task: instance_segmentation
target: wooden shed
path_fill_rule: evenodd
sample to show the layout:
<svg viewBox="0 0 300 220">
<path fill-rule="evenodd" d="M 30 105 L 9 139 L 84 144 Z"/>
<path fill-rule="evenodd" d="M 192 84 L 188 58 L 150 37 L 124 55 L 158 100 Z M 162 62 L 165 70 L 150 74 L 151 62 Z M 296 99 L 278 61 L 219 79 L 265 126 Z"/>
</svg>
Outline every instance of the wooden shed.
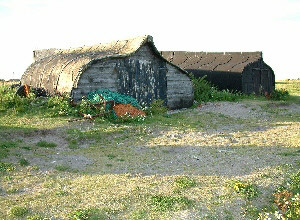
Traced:
<svg viewBox="0 0 300 220">
<path fill-rule="evenodd" d="M 69 93 L 76 103 L 89 93 L 101 89 L 108 89 L 112 91 L 131 96 L 137 99 L 141 104 L 148 105 L 158 99 L 162 99 L 168 108 L 173 109 L 189 107 L 193 104 L 193 92 L 192 83 L 186 71 L 162 57 L 160 53 L 156 48 L 153 42 L 153 38 L 146 34 L 145 36 L 124 40 L 90 46 L 84 46 L 79 48 L 63 49 L 50 49 L 34 51 L 34 58 L 35 62 L 27 68 L 21 79 L 23 84 L 44 88 L 50 93 Z"/>
<path fill-rule="evenodd" d="M 254 93 L 258 95 L 259 94 L 271 93 L 275 88 L 275 76 L 272 68 L 263 61 L 262 52 L 196 52 L 174 51 L 162 51 L 161 53 L 164 58 L 184 69 L 188 72 L 193 73 L 195 77 L 200 77 L 207 75 L 206 79 L 221 90 L 226 89 L 234 91 L 239 91 L 248 94 Z"/>
</svg>

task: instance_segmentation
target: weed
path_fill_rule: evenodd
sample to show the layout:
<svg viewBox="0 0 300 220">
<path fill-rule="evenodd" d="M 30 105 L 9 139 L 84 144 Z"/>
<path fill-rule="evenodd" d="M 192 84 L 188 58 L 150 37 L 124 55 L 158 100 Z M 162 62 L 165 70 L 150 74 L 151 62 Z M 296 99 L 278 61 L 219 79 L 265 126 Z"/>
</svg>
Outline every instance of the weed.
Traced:
<svg viewBox="0 0 300 220">
<path fill-rule="evenodd" d="M 70 139 L 68 146 L 70 149 L 78 149 L 79 147 L 78 141 L 75 139 L 71 140 Z"/>
<path fill-rule="evenodd" d="M 44 141 L 40 140 L 42 141 L 37 142 L 37 144 L 36 145 L 40 147 L 49 148 L 54 148 L 58 145 L 56 143 Z"/>
<path fill-rule="evenodd" d="M 115 158 L 116 156 L 112 154 L 108 154 L 107 156 L 109 160 L 111 160 Z"/>
<path fill-rule="evenodd" d="M 195 186 L 196 185 L 196 181 L 193 179 L 187 176 L 182 176 L 184 177 L 177 177 L 174 182 L 175 187 L 177 190 L 190 188 Z"/>
<path fill-rule="evenodd" d="M 295 194 L 300 194 L 300 169 L 299 171 L 291 175 L 290 177 L 289 184 L 288 182 L 290 190 Z"/>
<path fill-rule="evenodd" d="M 65 165 L 59 165 L 55 166 L 55 169 L 58 171 L 62 171 L 63 172 L 67 171 L 71 169 L 69 166 Z"/>
<path fill-rule="evenodd" d="M 29 161 L 24 158 L 22 158 L 17 162 L 22 166 L 28 166 L 30 164 Z"/>
<path fill-rule="evenodd" d="M 75 116 L 73 115 L 77 116 L 78 114 L 78 109 L 77 109 L 72 106 L 71 107 L 70 98 L 68 95 L 64 95 L 62 96 L 58 96 L 50 97 L 48 100 L 47 106 L 48 114 L 50 117 L 59 116 L 71 116 L 69 115 Z"/>
<path fill-rule="evenodd" d="M 228 90 L 223 90 L 221 91 L 216 88 L 209 83 L 209 82 L 205 80 L 206 76 L 204 76 L 199 78 L 195 78 L 193 74 L 190 74 L 191 79 L 192 79 L 194 91 L 194 98 L 198 103 L 212 101 L 235 101 L 241 98 L 243 98 L 242 94 L 238 92 L 234 93 Z"/>
<path fill-rule="evenodd" d="M 67 191 L 61 189 L 57 191 L 56 190 L 56 195 L 59 196 L 65 196 L 69 194 Z"/>
<path fill-rule="evenodd" d="M 257 186 L 253 184 L 248 183 L 240 181 L 235 181 L 233 185 L 233 189 L 238 193 L 242 195 L 247 199 L 250 200 L 258 196 L 259 192 Z"/>
<path fill-rule="evenodd" d="M 147 108 L 146 111 L 147 115 L 161 115 L 165 114 L 168 110 L 167 107 L 164 106 L 164 101 L 160 99 L 154 101 L 150 104 L 150 108 Z"/>
<path fill-rule="evenodd" d="M 131 215 L 131 219 L 134 220 L 142 220 L 147 219 L 147 211 L 142 209 L 141 210 L 137 210 L 132 213 Z"/>
<path fill-rule="evenodd" d="M 13 141 L 3 141 L 5 142 L 0 142 L 0 161 L 3 158 L 7 157 L 9 153 L 9 148 L 14 148 L 18 146 L 18 143 Z"/>
<path fill-rule="evenodd" d="M 49 220 L 49 218 L 43 217 L 43 216 L 38 214 L 34 214 L 34 215 L 29 216 L 25 219 L 28 220 Z"/>
<path fill-rule="evenodd" d="M 174 196 L 156 195 L 152 195 L 150 199 L 150 204 L 155 210 L 162 211 L 177 211 L 186 209 L 192 205 L 192 200 L 191 200 L 186 197 L 180 196 Z"/>
<path fill-rule="evenodd" d="M 108 219 L 108 217 L 105 212 L 99 209 L 95 208 L 90 208 L 86 209 L 79 209 L 73 212 L 68 216 L 70 216 L 70 220 L 104 220 Z"/>
<path fill-rule="evenodd" d="M 7 192 L 8 193 L 13 194 L 18 193 L 19 190 L 16 188 L 10 188 L 12 189 L 8 189 Z"/>
<path fill-rule="evenodd" d="M 278 153 L 278 155 L 287 156 L 298 156 L 300 154 L 300 150 L 298 150 L 296 151 L 290 152 L 286 152 Z"/>
<path fill-rule="evenodd" d="M 31 150 L 32 148 L 29 146 L 24 146 L 20 148 L 27 150 Z"/>
<path fill-rule="evenodd" d="M 275 100 L 287 100 L 289 97 L 290 96 L 288 90 L 284 89 L 276 89 L 271 93 L 270 98 L 270 99 Z"/>
<path fill-rule="evenodd" d="M 10 214 L 15 217 L 24 217 L 29 211 L 29 209 L 25 207 L 21 206 L 14 206 L 16 207 L 12 207 L 10 210 Z"/>
<path fill-rule="evenodd" d="M 0 172 L 3 172 L 15 170 L 15 168 L 12 164 L 8 163 L 0 162 Z"/>
</svg>

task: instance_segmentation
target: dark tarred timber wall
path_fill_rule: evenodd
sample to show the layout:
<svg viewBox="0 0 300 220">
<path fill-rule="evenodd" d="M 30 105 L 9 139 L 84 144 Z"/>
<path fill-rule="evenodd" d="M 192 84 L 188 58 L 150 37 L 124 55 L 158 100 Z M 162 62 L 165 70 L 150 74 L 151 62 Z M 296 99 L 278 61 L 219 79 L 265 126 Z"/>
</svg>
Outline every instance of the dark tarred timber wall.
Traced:
<svg viewBox="0 0 300 220">
<path fill-rule="evenodd" d="M 196 78 L 206 76 L 206 80 L 210 82 L 221 90 L 226 89 L 233 91 L 239 91 L 248 94 L 254 93 L 258 95 L 260 94 L 271 93 L 275 88 L 275 78 L 273 70 L 262 60 L 262 52 L 226 52 L 222 53 L 218 52 L 196 52 L 174 51 L 162 51 L 161 55 L 171 62 L 179 66 L 189 72 L 193 74 Z"/>
<path fill-rule="evenodd" d="M 218 71 L 201 70 L 197 69 L 186 69 L 187 72 L 191 73 L 197 78 L 199 78 L 205 76 L 205 80 L 209 81 L 211 84 L 221 90 L 227 89 L 231 91 L 242 91 L 242 75 L 239 73 L 226 72 Z"/>
</svg>

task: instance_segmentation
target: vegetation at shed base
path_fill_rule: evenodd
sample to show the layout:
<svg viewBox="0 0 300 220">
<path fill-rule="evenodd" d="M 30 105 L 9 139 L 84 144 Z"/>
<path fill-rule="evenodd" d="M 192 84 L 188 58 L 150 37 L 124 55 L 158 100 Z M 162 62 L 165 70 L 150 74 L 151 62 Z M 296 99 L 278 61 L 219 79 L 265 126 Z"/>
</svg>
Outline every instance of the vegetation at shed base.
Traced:
<svg viewBox="0 0 300 220">
<path fill-rule="evenodd" d="M 241 94 L 243 93 L 237 92 L 232 92 L 228 90 L 223 90 L 221 91 L 216 88 L 209 83 L 209 82 L 205 80 L 206 76 L 204 76 L 199 78 L 195 78 L 193 74 L 189 74 L 192 80 L 194 89 L 194 98 L 197 102 L 202 103 L 200 102 L 219 101 L 236 101 L 246 96 Z"/>
</svg>

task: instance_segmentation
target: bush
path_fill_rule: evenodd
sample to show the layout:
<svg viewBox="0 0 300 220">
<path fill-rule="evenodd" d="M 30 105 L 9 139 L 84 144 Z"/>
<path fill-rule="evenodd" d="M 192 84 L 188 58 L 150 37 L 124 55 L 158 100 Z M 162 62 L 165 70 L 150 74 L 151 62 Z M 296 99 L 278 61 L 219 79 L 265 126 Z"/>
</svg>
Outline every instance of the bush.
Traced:
<svg viewBox="0 0 300 220">
<path fill-rule="evenodd" d="M 270 95 L 270 99 L 275 100 L 286 100 L 290 97 L 289 92 L 285 89 L 275 89 Z"/>
<path fill-rule="evenodd" d="M 147 108 L 146 111 L 147 115 L 160 115 L 164 114 L 168 111 L 167 107 L 164 106 L 164 101 L 160 99 L 153 101 L 150 106 L 150 108 Z"/>
<path fill-rule="evenodd" d="M 0 87 L 0 110 L 5 111 L 14 109 L 17 112 L 24 112 L 30 109 L 31 109 L 30 103 L 35 99 L 35 95 L 32 93 L 30 93 L 28 97 L 21 97 L 18 95 L 16 95 L 16 90 L 6 86 L 2 87 Z"/>
<path fill-rule="evenodd" d="M 50 97 L 48 100 L 47 106 L 48 110 L 52 110 L 50 112 L 50 116 L 63 116 L 78 115 L 78 110 L 71 105 L 70 98 L 68 95 L 61 95 L 63 96 L 58 96 Z"/>
<path fill-rule="evenodd" d="M 223 90 L 221 91 L 211 85 L 211 83 L 205 80 L 206 76 L 204 76 L 200 78 L 195 78 L 193 74 L 190 74 L 191 79 L 192 79 L 194 91 L 194 98 L 197 102 L 202 103 L 200 102 L 217 101 L 235 101 L 242 97 L 242 93 L 236 92 L 234 93 L 228 90 Z"/>
</svg>

